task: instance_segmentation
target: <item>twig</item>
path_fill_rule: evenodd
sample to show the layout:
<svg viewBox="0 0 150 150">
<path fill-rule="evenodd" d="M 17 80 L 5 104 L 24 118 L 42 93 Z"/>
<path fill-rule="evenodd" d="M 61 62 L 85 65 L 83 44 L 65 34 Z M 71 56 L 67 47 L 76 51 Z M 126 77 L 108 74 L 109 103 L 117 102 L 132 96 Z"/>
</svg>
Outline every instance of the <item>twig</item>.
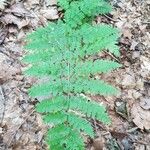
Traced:
<svg viewBox="0 0 150 150">
<path fill-rule="evenodd" d="M 118 22 L 119 21 L 115 20 L 107 15 L 103 14 L 105 15 L 102 15 L 114 22 Z"/>
<path fill-rule="evenodd" d="M 5 97 L 3 91 L 2 86 L 0 86 L 0 94 L 2 98 L 2 100 L 3 110 L 1 111 L 3 111 L 1 121 L 1 125 L 3 122 L 4 117 L 5 113 L 5 109 L 6 105 L 5 101 L 6 103 Z"/>
<path fill-rule="evenodd" d="M 106 51 L 104 52 L 106 53 L 118 62 L 121 63 L 120 60 L 110 53 Z"/>
<path fill-rule="evenodd" d="M 8 143 L 7 148 L 9 148 L 14 138 L 17 133 L 17 132 L 24 123 L 25 123 L 29 116 L 33 114 L 34 112 L 34 110 L 32 110 L 31 113 L 29 113 L 19 126 L 17 128 L 14 132 L 10 139 L 9 139 Z"/>
<path fill-rule="evenodd" d="M 148 21 L 146 21 L 141 23 L 145 24 L 150 24 L 150 22 Z"/>
</svg>

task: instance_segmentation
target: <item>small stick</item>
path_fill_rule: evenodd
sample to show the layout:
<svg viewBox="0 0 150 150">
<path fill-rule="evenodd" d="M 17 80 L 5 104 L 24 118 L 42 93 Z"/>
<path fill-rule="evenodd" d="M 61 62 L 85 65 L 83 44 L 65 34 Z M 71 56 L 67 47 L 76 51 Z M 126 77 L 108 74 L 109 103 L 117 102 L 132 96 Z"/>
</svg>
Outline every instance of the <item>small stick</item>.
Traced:
<svg viewBox="0 0 150 150">
<path fill-rule="evenodd" d="M 5 108 L 6 104 L 5 101 L 6 103 L 5 97 L 3 91 L 2 86 L 0 86 L 0 94 L 2 98 L 3 111 L 1 121 L 1 125 L 3 122 L 3 121 L 5 113 Z"/>
<path fill-rule="evenodd" d="M 118 59 L 110 53 L 106 51 L 104 52 L 106 53 L 118 62 L 120 63 L 120 60 Z"/>
<path fill-rule="evenodd" d="M 105 15 L 102 15 L 114 22 L 118 22 L 119 21 L 115 20 L 107 15 L 103 14 Z"/>
</svg>

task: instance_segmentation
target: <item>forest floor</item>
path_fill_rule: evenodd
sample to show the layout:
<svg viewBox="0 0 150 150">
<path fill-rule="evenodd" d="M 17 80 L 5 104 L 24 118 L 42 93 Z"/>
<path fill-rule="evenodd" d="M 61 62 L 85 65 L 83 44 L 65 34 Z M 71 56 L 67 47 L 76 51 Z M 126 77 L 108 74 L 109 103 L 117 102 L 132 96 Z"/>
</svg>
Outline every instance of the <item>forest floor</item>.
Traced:
<svg viewBox="0 0 150 150">
<path fill-rule="evenodd" d="M 112 2 L 114 9 L 111 14 L 103 16 L 98 16 L 95 20 L 96 24 L 103 22 L 111 24 L 119 28 L 122 34 L 119 42 L 121 54 L 121 58 L 117 58 L 106 52 L 102 55 L 106 57 L 110 57 L 121 63 L 123 67 L 101 77 L 121 90 L 121 94 L 115 97 L 111 97 L 93 96 L 92 98 L 97 101 L 104 103 L 108 109 L 108 111 L 112 120 L 112 124 L 108 127 L 94 121 L 93 123 L 97 136 L 93 141 L 89 140 L 87 144 L 87 150 L 150 150 L 150 19 L 150 0 L 113 0 Z M 37 101 L 33 99 L 30 99 L 27 93 L 27 89 L 35 82 L 34 78 L 25 77 L 22 72 L 27 66 L 21 62 L 21 59 L 25 53 L 23 47 L 25 44 L 25 36 L 40 26 L 44 26 L 49 21 L 57 20 L 60 16 L 55 0 L 27 0 L 21 1 L 17 0 L 13 0 L 7 3 L 5 7 L 0 4 L 0 87 L 0 150 L 47 150 L 46 146 L 44 142 L 43 137 L 46 131 L 46 127 L 42 122 L 40 115 L 34 111 L 34 106 Z"/>
</svg>

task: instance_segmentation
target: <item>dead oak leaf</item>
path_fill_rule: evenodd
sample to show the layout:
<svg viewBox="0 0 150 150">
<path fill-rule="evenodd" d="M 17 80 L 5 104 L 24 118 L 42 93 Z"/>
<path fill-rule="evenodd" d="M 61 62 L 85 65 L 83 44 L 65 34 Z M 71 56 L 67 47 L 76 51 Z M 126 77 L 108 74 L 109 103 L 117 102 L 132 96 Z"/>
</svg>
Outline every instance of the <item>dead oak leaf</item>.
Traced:
<svg viewBox="0 0 150 150">
<path fill-rule="evenodd" d="M 24 7 L 23 3 L 17 3 L 13 5 L 9 8 L 11 9 L 8 9 L 4 12 L 9 13 L 11 13 L 15 15 L 16 16 L 22 17 L 26 16 L 30 16 L 30 14 L 29 10 L 28 10 Z"/>
<path fill-rule="evenodd" d="M 131 110 L 131 115 L 133 119 L 133 121 L 138 127 L 139 128 L 143 130 L 144 129 L 145 129 L 149 130 L 150 128 L 150 111 L 148 110 L 144 110 L 143 107 L 142 109 L 138 103 L 134 103 L 136 104 L 133 104 L 133 106 Z"/>
<path fill-rule="evenodd" d="M 127 38 L 131 40 L 133 35 L 132 34 L 129 28 L 125 28 L 124 30 L 123 28 L 123 35 L 126 39 Z"/>
<path fill-rule="evenodd" d="M 46 19 L 50 20 L 54 20 L 59 18 L 57 9 L 55 7 L 51 7 L 51 8 L 46 10 L 45 8 L 45 10 L 41 10 L 41 15 L 45 17 Z"/>
<path fill-rule="evenodd" d="M 7 14 L 2 18 L 2 22 L 6 24 L 6 25 L 10 24 L 14 24 L 18 26 L 19 30 L 20 29 L 28 25 L 30 21 L 27 19 L 20 19 L 20 18 L 15 16 L 11 14 Z"/>
<path fill-rule="evenodd" d="M 46 4 L 46 6 L 58 5 L 57 4 L 57 0 L 45 0 Z"/>
<path fill-rule="evenodd" d="M 140 105 L 143 109 L 148 110 L 150 110 L 150 100 L 147 96 L 147 98 L 142 98 L 140 101 Z"/>
</svg>

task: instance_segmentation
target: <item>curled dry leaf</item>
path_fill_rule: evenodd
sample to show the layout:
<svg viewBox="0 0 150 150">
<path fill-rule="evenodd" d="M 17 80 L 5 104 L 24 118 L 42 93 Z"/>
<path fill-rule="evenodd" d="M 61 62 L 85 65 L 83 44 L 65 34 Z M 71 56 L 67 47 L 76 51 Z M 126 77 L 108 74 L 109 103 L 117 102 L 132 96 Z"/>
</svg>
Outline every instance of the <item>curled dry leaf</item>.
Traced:
<svg viewBox="0 0 150 150">
<path fill-rule="evenodd" d="M 146 110 L 143 109 L 143 107 L 142 109 L 138 103 L 134 103 L 136 104 L 133 104 L 133 106 L 131 110 L 131 115 L 133 119 L 133 121 L 138 127 L 139 128 L 143 130 L 144 129 L 149 130 L 150 128 L 150 111 Z"/>
</svg>

